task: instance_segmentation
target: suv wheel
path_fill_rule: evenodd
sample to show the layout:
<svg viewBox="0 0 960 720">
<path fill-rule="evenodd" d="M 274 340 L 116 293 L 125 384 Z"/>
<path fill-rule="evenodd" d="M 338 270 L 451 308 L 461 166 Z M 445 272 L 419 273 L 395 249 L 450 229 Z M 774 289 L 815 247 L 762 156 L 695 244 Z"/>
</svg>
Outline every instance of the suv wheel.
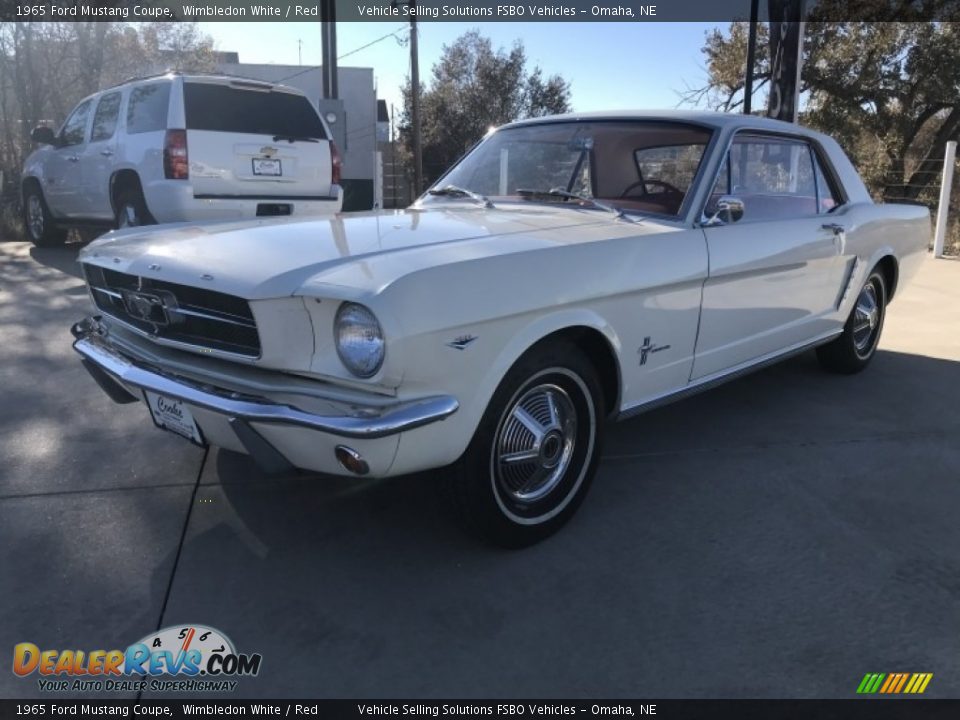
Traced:
<svg viewBox="0 0 960 720">
<path fill-rule="evenodd" d="M 67 235 L 66 230 L 57 226 L 49 211 L 41 190 L 38 186 L 30 184 L 24 192 L 23 217 L 24 225 L 28 236 L 32 243 L 39 247 L 49 247 L 63 244 Z"/>
<path fill-rule="evenodd" d="M 118 229 L 154 224 L 154 221 L 147 208 L 142 193 L 135 189 L 127 189 L 120 192 L 116 206 L 115 224 Z"/>
</svg>

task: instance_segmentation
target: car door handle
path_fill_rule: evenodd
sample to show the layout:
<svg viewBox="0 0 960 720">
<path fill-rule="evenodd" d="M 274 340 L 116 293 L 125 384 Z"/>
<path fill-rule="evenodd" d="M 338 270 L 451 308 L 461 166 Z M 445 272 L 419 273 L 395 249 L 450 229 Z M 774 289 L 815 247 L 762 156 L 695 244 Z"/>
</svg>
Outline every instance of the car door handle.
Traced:
<svg viewBox="0 0 960 720">
<path fill-rule="evenodd" d="M 844 226 L 836 223 L 826 223 L 821 226 L 822 229 L 831 231 L 836 235 L 842 234 L 845 230 Z"/>
<path fill-rule="evenodd" d="M 114 152 L 109 149 L 105 149 L 100 151 L 101 156 L 109 157 L 113 156 Z"/>
<path fill-rule="evenodd" d="M 80 157 L 76 155 L 72 155 L 67 157 L 68 162 L 78 162 Z"/>
</svg>

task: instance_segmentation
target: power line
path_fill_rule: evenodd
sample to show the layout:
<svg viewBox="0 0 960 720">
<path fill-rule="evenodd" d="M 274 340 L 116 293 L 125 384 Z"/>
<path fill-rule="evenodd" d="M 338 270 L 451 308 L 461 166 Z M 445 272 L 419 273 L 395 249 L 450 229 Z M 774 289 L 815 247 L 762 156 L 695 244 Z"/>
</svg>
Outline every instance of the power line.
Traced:
<svg viewBox="0 0 960 720">
<path fill-rule="evenodd" d="M 395 31 L 386 34 L 366 44 L 341 55 L 337 58 L 338 61 L 368 48 L 382 41 L 392 37 L 396 37 L 403 31 L 407 31 L 410 29 L 405 25 L 403 25 Z M 283 83 L 287 81 L 311 71 L 319 69 L 323 66 L 317 65 L 315 66 L 307 66 L 304 69 L 276 81 L 276 82 Z"/>
<path fill-rule="evenodd" d="M 409 31 L 409 28 L 405 24 L 390 34 L 389 33 L 366 44 L 339 56 L 338 60 L 342 59 L 361 51 L 373 45 L 391 37 L 398 37 L 398 34 L 404 31 Z"/>
</svg>

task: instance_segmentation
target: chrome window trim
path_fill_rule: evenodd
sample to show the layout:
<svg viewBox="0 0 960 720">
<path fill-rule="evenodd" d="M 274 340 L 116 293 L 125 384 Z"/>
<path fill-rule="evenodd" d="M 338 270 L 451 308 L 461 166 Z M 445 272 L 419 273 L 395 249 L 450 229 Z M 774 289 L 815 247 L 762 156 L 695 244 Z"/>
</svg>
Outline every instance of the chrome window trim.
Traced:
<svg viewBox="0 0 960 720">
<path fill-rule="evenodd" d="M 818 161 L 828 181 L 833 183 L 837 189 L 840 201 L 834 208 L 838 209 L 849 203 L 849 197 L 828 157 L 816 139 L 802 133 L 791 133 L 780 131 L 765 130 L 760 128 L 740 127 L 731 132 L 712 178 L 701 202 L 698 218 L 693 221 L 693 226 L 704 228 L 711 227 L 705 212 L 712 190 L 715 185 L 732 146 L 739 136 L 754 136 L 768 138 L 778 138 L 805 143 Z M 818 217 L 827 213 L 817 213 L 810 215 L 802 215 L 775 219 L 745 220 L 737 221 L 737 225 L 748 223 L 785 221 Z"/>
</svg>

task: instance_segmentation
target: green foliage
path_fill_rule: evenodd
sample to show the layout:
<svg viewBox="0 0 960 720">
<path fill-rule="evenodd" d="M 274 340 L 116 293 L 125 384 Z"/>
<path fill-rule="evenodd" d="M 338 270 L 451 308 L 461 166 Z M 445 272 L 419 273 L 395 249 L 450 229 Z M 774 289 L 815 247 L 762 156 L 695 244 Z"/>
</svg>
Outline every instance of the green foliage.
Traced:
<svg viewBox="0 0 960 720">
<path fill-rule="evenodd" d="M 424 178 L 428 184 L 445 171 L 492 127 L 523 118 L 568 112 L 570 93 L 568 82 L 555 75 L 545 79 L 539 66 L 527 73 L 527 60 L 522 44 L 518 40 L 509 51 L 493 48 L 490 40 L 475 30 L 463 35 L 449 45 L 444 46 L 442 56 L 432 69 L 432 79 L 421 83 L 420 112 Z M 410 173 L 412 165 L 411 90 L 409 81 L 403 91 L 404 111 L 398 125 L 401 148 L 399 155 Z"/>
</svg>

